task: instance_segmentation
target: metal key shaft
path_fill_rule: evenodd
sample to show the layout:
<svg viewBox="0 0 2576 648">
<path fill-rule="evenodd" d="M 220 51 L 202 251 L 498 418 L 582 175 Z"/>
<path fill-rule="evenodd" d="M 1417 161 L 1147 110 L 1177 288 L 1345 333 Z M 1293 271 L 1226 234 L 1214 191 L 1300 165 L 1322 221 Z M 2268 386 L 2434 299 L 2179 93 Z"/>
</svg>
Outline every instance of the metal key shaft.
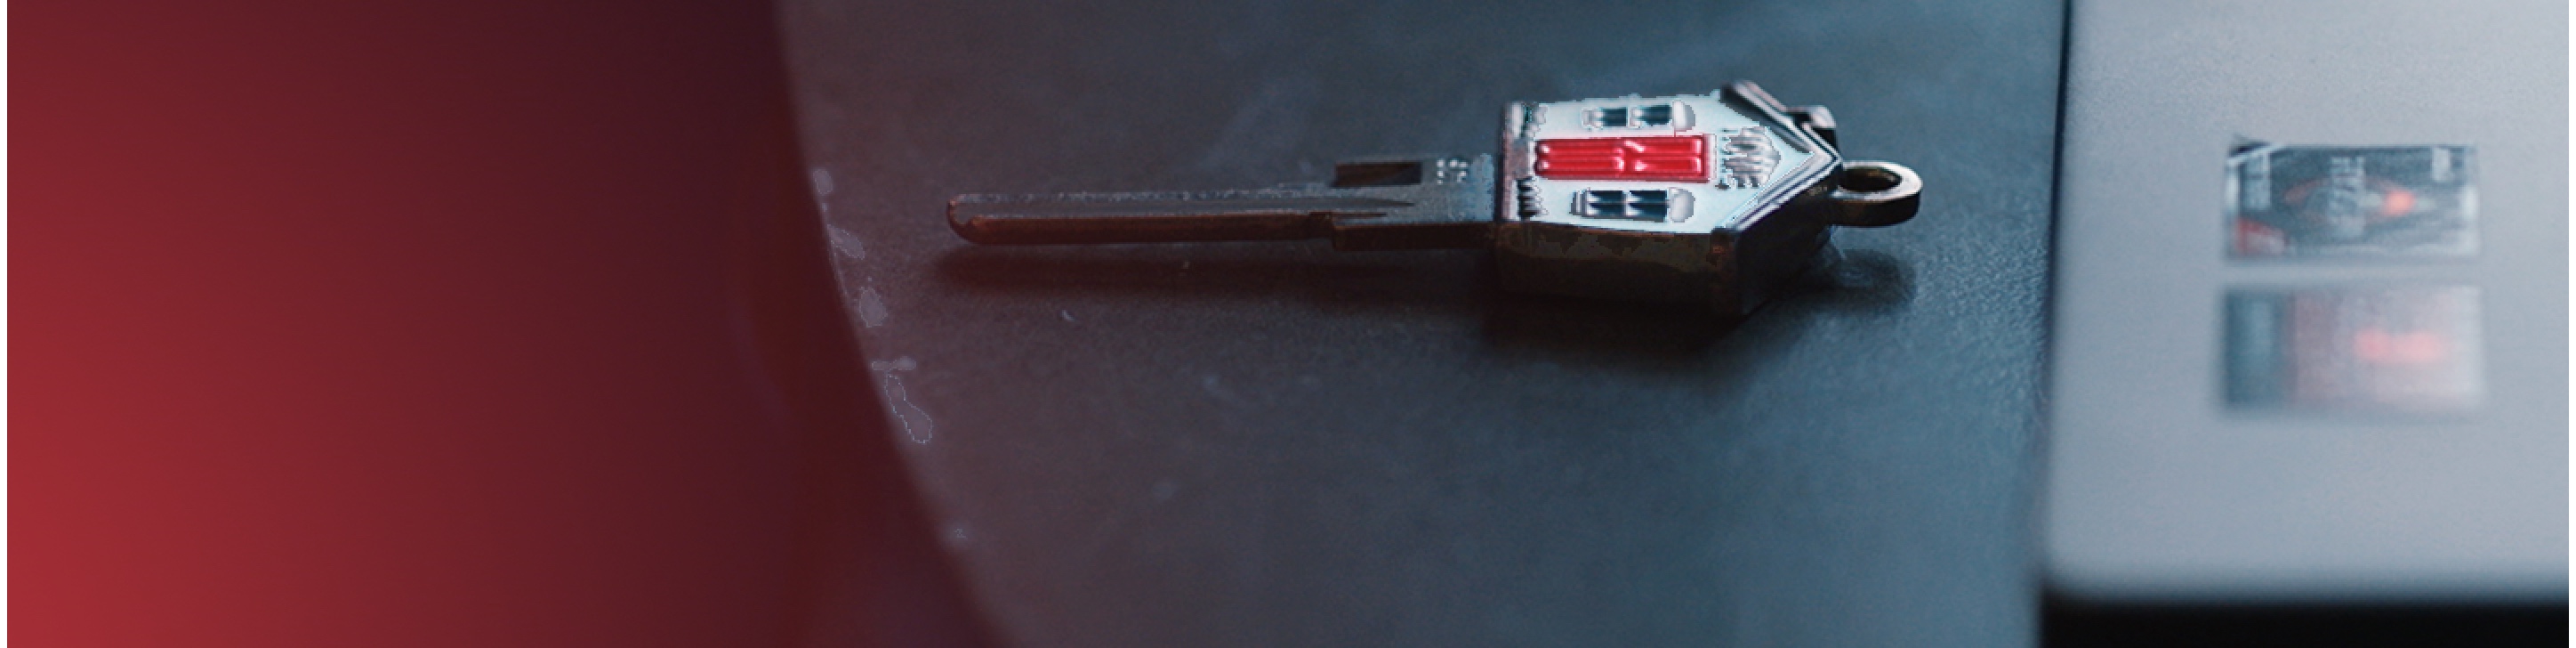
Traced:
<svg viewBox="0 0 2576 648">
<path fill-rule="evenodd" d="M 1473 158 L 1384 159 L 1347 162 L 1337 165 L 1333 184 L 1284 186 L 1270 189 L 1179 192 L 1118 192 L 1011 195 L 971 194 L 957 197 L 949 206 L 950 226 L 964 238 L 980 244 L 1052 244 L 1330 239 L 1337 249 L 1347 251 L 1460 248 L 1482 248 L 1489 244 L 1494 211 L 1494 165 L 1490 155 Z"/>
</svg>

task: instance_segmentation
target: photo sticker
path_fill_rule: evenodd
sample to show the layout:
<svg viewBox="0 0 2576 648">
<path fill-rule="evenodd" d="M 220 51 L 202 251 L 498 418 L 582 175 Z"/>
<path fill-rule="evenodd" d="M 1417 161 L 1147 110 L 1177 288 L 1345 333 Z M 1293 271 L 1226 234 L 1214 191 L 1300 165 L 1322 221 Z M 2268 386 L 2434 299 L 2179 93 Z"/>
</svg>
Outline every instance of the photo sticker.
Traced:
<svg viewBox="0 0 2576 648">
<path fill-rule="evenodd" d="M 2228 159 L 2227 214 L 2231 229 L 2230 255 L 2239 258 L 2414 256 L 2470 256 L 2478 253 L 2473 147 L 2452 145 L 2371 147 L 2285 146 L 2256 142 L 2240 145 Z"/>
<path fill-rule="evenodd" d="M 2291 289 L 2240 289 L 2230 291 L 2224 303 L 2226 402 L 2240 408 L 2290 407 L 2301 408 L 2440 411 L 2474 408 L 2482 397 L 2482 357 L 2477 288 L 2465 286 L 2398 286 Z"/>
</svg>

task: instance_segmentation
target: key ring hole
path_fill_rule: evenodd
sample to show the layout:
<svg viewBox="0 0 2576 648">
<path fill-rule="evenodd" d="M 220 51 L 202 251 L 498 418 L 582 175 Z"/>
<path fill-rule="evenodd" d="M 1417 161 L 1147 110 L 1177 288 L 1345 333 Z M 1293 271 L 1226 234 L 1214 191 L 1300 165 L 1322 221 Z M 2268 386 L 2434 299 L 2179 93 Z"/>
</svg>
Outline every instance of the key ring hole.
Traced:
<svg viewBox="0 0 2576 648">
<path fill-rule="evenodd" d="M 1875 193 L 1893 189 L 1902 184 L 1903 178 L 1895 173 L 1882 167 L 1870 166 L 1855 166 L 1846 168 L 1839 184 L 1843 190 L 1858 193 Z"/>
<path fill-rule="evenodd" d="M 1894 163 L 1875 161 L 1848 161 L 1835 180 L 1835 190 L 1831 192 L 1830 199 L 1839 205 L 1838 213 L 1828 221 L 1836 225 L 1859 227 L 1881 227 L 1904 222 L 1912 218 L 1918 207 L 1922 181 L 1912 170 Z"/>
<path fill-rule="evenodd" d="M 1832 199 L 1849 204 L 1884 203 L 1911 199 L 1920 192 L 1922 184 L 1918 176 L 1910 169 L 1898 164 L 1878 161 L 1848 161 L 1836 178 Z"/>
</svg>

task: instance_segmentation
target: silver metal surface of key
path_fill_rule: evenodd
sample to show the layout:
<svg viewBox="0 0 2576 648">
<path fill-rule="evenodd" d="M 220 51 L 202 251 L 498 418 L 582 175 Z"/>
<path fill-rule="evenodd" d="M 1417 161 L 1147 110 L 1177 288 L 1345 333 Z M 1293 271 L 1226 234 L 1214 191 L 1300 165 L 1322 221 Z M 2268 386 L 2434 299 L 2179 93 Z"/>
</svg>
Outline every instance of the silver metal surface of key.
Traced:
<svg viewBox="0 0 2576 648">
<path fill-rule="evenodd" d="M 1916 213 L 1922 181 L 1909 169 L 1892 163 L 1843 160 L 1835 145 L 1833 117 L 1822 107 L 1788 108 L 1748 81 L 1711 94 L 1510 104 L 1504 114 L 1500 156 L 1364 159 L 1337 163 L 1332 183 L 1255 190 L 959 196 L 949 204 L 950 227 L 968 241 L 995 245 L 1325 239 L 1342 251 L 1491 248 L 1505 288 L 1523 292 L 1635 300 L 1704 302 L 1724 313 L 1745 314 L 1811 263 L 1835 226 L 1878 227 L 1905 222 Z"/>
</svg>

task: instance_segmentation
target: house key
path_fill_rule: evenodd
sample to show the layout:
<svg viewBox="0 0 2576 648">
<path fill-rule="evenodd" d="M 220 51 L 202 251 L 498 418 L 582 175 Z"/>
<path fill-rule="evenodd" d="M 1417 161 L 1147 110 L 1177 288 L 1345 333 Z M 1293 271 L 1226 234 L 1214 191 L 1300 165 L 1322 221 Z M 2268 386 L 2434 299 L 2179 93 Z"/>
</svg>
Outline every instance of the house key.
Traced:
<svg viewBox="0 0 2576 648">
<path fill-rule="evenodd" d="M 1723 314 L 1746 314 L 1812 262 L 1835 226 L 1876 227 L 1903 223 L 1917 212 L 1921 182 L 1913 171 L 1895 163 L 1843 160 L 1836 147 L 1834 120 L 1823 106 L 1788 108 L 1748 81 L 1708 95 L 1512 103 L 1504 113 L 1501 156 L 1360 159 L 1337 163 L 1332 182 L 1252 190 L 959 196 L 949 204 L 949 224 L 965 240 L 992 245 L 1329 239 L 1338 251 L 1491 248 L 1504 288 L 1522 292 L 1635 300 L 1705 302 Z"/>
</svg>

